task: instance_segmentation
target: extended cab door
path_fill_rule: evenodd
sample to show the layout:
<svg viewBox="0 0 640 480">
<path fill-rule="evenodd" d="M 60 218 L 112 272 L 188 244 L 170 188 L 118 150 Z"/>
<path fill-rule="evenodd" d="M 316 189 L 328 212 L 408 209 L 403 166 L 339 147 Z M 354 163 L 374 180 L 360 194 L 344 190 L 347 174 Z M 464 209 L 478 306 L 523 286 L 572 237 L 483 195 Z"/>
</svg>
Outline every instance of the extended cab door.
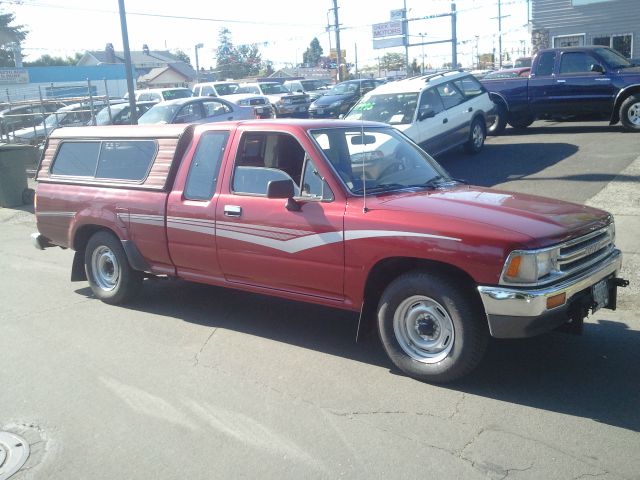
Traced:
<svg viewBox="0 0 640 480">
<path fill-rule="evenodd" d="M 284 132 L 245 130 L 237 140 L 235 163 L 227 170 L 216 214 L 216 237 L 219 261 L 227 281 L 252 286 L 341 301 L 343 296 L 344 252 L 343 237 L 344 197 L 337 197 L 325 179 L 328 170 L 309 139 Z M 294 201 L 278 198 L 267 198 L 267 188 L 270 181 L 288 180 L 294 182 Z"/>
<path fill-rule="evenodd" d="M 218 180 L 222 162 L 227 154 L 230 132 L 222 130 L 203 131 L 198 141 L 193 143 L 184 158 L 190 161 L 183 162 L 176 178 L 173 189 L 168 198 L 166 223 L 168 243 L 170 255 L 180 277 L 195 281 L 212 281 L 218 283 L 223 281 L 216 250 L 215 221 L 215 211 L 218 198 Z"/>
</svg>

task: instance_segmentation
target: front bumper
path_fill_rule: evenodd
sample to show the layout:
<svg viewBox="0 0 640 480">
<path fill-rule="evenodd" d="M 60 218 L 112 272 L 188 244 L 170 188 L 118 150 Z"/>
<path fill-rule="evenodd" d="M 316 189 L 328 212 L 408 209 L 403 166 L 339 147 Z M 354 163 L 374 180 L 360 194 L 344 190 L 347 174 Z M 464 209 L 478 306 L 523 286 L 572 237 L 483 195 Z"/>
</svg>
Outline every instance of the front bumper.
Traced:
<svg viewBox="0 0 640 480">
<path fill-rule="evenodd" d="M 596 265 L 576 276 L 554 285 L 534 289 L 514 288 L 503 286 L 481 286 L 477 287 L 484 306 L 488 321 L 491 335 L 497 338 L 520 338 L 534 336 L 556 328 L 569 320 L 569 312 L 573 300 L 579 298 L 580 294 L 586 291 L 590 294 L 590 288 L 603 279 L 611 277 L 621 268 L 622 260 L 622 253 L 618 250 L 614 250 L 612 254 L 603 262 Z M 564 305 L 550 309 L 547 308 L 547 299 L 563 293 L 567 296 Z M 610 283 L 610 288 L 616 289 L 616 286 Z"/>
</svg>

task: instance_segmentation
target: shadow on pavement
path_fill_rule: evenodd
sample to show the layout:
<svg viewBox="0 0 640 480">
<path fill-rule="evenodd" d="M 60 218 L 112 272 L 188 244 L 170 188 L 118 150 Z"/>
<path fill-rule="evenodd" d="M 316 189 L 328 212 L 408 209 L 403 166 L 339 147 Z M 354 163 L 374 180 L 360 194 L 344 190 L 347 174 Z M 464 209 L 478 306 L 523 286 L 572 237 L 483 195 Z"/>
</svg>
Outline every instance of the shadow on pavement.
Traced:
<svg viewBox="0 0 640 480">
<path fill-rule="evenodd" d="M 513 144 L 486 144 L 482 151 L 476 155 L 466 155 L 458 149 L 438 157 L 438 161 L 453 177 L 464 179 L 471 184 L 488 187 L 510 181 L 530 176 L 547 168 L 575 154 L 578 150 L 577 146 L 565 143 L 515 143 Z"/>
<path fill-rule="evenodd" d="M 484 361 L 470 376 L 455 384 L 442 387 L 488 398 L 585 418 L 633 431 L 640 431 L 640 383 L 638 369 L 640 362 L 640 332 L 632 330 L 624 323 L 608 320 L 616 317 L 615 311 L 595 314 L 596 323 L 587 323 L 582 337 L 555 332 L 531 339 L 492 341 Z M 139 299 L 125 308 L 176 318 L 187 322 L 244 333 L 373 365 L 389 368 L 392 373 L 400 375 L 387 358 L 376 336 L 371 336 L 359 343 L 354 343 L 358 316 L 349 312 L 176 280 L 148 280 Z M 76 291 L 81 295 L 92 296 L 88 287 Z"/>
</svg>

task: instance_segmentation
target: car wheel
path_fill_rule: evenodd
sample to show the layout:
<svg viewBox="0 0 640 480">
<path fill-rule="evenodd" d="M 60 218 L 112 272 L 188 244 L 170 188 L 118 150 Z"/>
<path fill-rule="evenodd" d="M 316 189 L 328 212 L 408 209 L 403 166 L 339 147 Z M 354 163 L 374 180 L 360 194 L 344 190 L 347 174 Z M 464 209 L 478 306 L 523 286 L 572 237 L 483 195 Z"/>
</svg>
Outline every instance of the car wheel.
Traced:
<svg viewBox="0 0 640 480">
<path fill-rule="evenodd" d="M 527 115 L 525 116 L 513 117 L 509 119 L 508 123 L 515 129 L 522 129 L 526 128 L 531 125 L 534 121 L 534 117 Z"/>
<path fill-rule="evenodd" d="M 95 296 L 103 302 L 111 304 L 118 304 L 125 303 L 133 298 L 139 289 L 143 278 L 142 273 L 131 268 L 121 243 L 114 235 L 106 231 L 99 231 L 89 239 L 85 252 L 85 265 L 86 275 L 90 286 Z"/>
<path fill-rule="evenodd" d="M 487 134 L 493 136 L 501 135 L 506 128 L 507 122 L 507 110 L 505 106 L 501 103 L 495 103 L 495 116 L 494 120 L 491 124 L 487 126 Z"/>
<path fill-rule="evenodd" d="M 640 131 L 640 95 L 632 95 L 623 102 L 620 108 L 620 119 L 624 128 L 629 131 Z"/>
<path fill-rule="evenodd" d="M 449 382 L 462 377 L 472 371 L 482 359 L 488 343 L 489 333 L 482 306 L 472 293 L 462 289 L 456 281 L 447 276 L 420 272 L 414 272 L 401 275 L 387 287 L 380 300 L 378 308 L 378 329 L 381 340 L 387 354 L 395 366 L 413 378 L 430 382 Z"/>
<path fill-rule="evenodd" d="M 469 134 L 469 138 L 465 145 L 465 150 L 467 153 L 474 154 L 478 153 L 482 150 L 486 137 L 486 128 L 484 122 L 481 118 L 477 118 L 472 122 Z"/>
</svg>

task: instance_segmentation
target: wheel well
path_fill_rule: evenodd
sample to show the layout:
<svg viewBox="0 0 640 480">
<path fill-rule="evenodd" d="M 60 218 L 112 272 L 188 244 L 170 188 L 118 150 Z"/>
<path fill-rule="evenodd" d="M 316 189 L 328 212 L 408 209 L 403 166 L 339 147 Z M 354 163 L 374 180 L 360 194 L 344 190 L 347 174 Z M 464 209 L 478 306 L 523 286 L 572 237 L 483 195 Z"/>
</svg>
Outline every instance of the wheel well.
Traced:
<svg viewBox="0 0 640 480">
<path fill-rule="evenodd" d="M 506 101 L 501 95 L 491 92 L 490 91 L 489 96 L 492 101 L 497 104 L 501 104 L 507 111 L 509 111 L 509 107 L 507 102 Z"/>
<path fill-rule="evenodd" d="M 77 251 L 81 251 L 85 250 L 87 244 L 90 238 L 97 232 L 103 230 L 113 234 L 116 238 L 118 236 L 110 229 L 106 227 L 98 225 L 84 225 L 76 231 L 73 241 L 72 249 Z"/>
<path fill-rule="evenodd" d="M 385 289 L 390 283 L 401 275 L 411 271 L 419 270 L 431 273 L 437 273 L 455 278 L 458 284 L 481 302 L 479 295 L 475 289 L 476 283 L 467 272 L 450 264 L 429 260 L 406 257 L 395 257 L 381 260 L 370 270 L 364 289 L 364 300 L 359 329 L 359 334 L 372 331 L 375 324 L 376 312 L 379 299 Z"/>
<path fill-rule="evenodd" d="M 614 124 L 620 121 L 620 117 L 619 113 L 620 107 L 624 101 L 632 95 L 640 93 L 640 85 L 636 85 L 626 89 L 616 100 L 613 109 L 610 123 Z"/>
</svg>

